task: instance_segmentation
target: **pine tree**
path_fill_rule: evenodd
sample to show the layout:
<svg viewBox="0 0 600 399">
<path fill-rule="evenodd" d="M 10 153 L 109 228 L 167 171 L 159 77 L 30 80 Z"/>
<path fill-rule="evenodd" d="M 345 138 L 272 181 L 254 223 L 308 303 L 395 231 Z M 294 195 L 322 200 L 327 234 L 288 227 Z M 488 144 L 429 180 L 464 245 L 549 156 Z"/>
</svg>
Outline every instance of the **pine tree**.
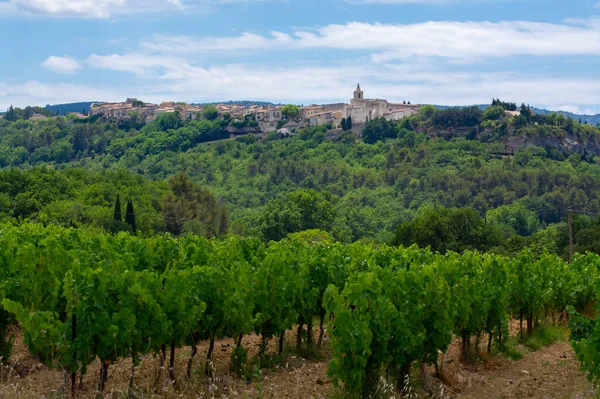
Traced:
<svg viewBox="0 0 600 399">
<path fill-rule="evenodd" d="M 136 234 L 136 224 L 134 211 L 133 204 L 132 200 L 129 200 L 127 204 L 125 220 L 125 222 L 131 226 L 133 234 Z"/>
<path fill-rule="evenodd" d="M 114 212 L 114 221 L 121 222 L 122 222 L 122 217 L 120 201 L 120 197 L 121 196 L 117 195 Z"/>
</svg>

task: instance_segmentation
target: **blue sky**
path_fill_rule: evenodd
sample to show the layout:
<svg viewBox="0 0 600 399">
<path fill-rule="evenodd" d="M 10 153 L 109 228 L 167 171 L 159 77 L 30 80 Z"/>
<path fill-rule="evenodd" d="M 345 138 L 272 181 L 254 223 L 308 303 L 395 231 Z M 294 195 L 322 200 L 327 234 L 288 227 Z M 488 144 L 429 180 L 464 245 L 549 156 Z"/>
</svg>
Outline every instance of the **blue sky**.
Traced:
<svg viewBox="0 0 600 399">
<path fill-rule="evenodd" d="M 301 104 L 348 101 L 359 80 L 367 97 L 421 103 L 464 105 L 489 102 L 493 98 L 583 113 L 600 113 L 600 0 L 173 0 L 0 0 L 0 35 L 4 38 L 0 58 L 0 108 L 80 101 L 121 101 L 130 96 L 154 103 L 169 100 L 196 102 L 254 99 Z"/>
</svg>

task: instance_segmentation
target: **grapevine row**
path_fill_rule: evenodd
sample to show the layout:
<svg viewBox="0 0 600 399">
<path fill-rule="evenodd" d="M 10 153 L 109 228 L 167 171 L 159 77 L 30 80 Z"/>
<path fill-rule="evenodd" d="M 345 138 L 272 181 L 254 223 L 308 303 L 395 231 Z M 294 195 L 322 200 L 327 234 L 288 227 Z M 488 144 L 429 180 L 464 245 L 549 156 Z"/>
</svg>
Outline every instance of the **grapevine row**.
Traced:
<svg viewBox="0 0 600 399">
<path fill-rule="evenodd" d="M 454 335 L 462 338 L 464 357 L 470 352 L 471 337 L 487 337 L 488 350 L 494 341 L 500 346 L 507 335 L 509 314 L 521 319 L 530 333 L 536 320 L 571 307 L 581 309 L 594 299 L 600 259 L 594 254 L 579 255 L 571 265 L 550 254 L 535 258 L 528 250 L 513 259 L 473 252 L 442 255 L 416 248 L 396 248 L 361 244 L 307 243 L 291 239 L 266 245 L 255 239 L 235 237 L 214 241 L 191 235 L 177 239 L 167 236 L 145 238 L 30 224 L 0 226 L 0 293 L 5 319 L 12 317 L 23 328 L 24 340 L 32 354 L 49 365 L 70 372 L 73 390 L 77 374 L 84 375 L 92 362 L 99 358 L 102 365 L 98 390 L 104 389 L 110 365 L 127 356 L 137 365 L 141 355 L 150 352 L 159 357 L 162 365 L 170 360 L 169 379 L 177 380 L 173 367 L 177 348 L 190 345 L 193 354 L 188 360 L 187 379 L 191 378 L 198 342 L 209 341 L 209 350 L 204 369 L 207 374 L 216 339 L 234 337 L 236 355 L 243 355 L 243 336 L 252 333 L 262 336 L 259 357 L 266 355 L 268 341 L 278 338 L 281 352 L 285 331 L 295 327 L 298 332 L 297 346 L 321 344 L 326 324 L 333 355 L 328 373 L 349 397 L 370 397 L 382 373 L 397 379 L 399 386 L 413 363 L 438 365 L 438 353 L 446 351 Z M 312 322 L 320 323 L 318 338 L 312 336 Z M 129 387 L 134 388 L 133 371 Z"/>
</svg>

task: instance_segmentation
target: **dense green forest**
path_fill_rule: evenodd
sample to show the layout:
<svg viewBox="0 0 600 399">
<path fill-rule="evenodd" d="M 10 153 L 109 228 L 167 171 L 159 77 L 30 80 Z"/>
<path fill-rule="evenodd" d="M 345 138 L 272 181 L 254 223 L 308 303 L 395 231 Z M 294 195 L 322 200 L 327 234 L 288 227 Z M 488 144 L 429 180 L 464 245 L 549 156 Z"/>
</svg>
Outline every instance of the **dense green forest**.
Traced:
<svg viewBox="0 0 600 399">
<path fill-rule="evenodd" d="M 41 121 L 0 119 L 0 218 L 28 219 L 67 226 L 91 226 L 108 229 L 113 225 L 113 208 L 117 195 L 135 204 L 138 234 L 147 235 L 168 231 L 177 234 L 190 231 L 209 236 L 231 233 L 258 236 L 266 240 L 278 240 L 293 232 L 309 229 L 324 229 L 342 243 L 360 240 L 400 244 L 417 243 L 440 251 L 476 249 L 512 254 L 529 244 L 565 256 L 568 243 L 565 219 L 569 206 L 575 210 L 576 249 L 600 251 L 600 237 L 595 240 L 600 210 L 600 166 L 593 150 L 600 137 L 600 129 L 556 114 L 538 115 L 522 105 L 520 114 L 511 118 L 504 112 L 513 105 L 494 100 L 494 105 L 482 111 L 479 107 L 438 109 L 424 106 L 419 115 L 395 123 L 380 119 L 367 122 L 361 139 L 349 132 L 331 134 L 328 126 L 305 128 L 292 137 L 244 135 L 231 140 L 225 129 L 232 119 L 206 115 L 202 120 L 182 121 L 174 114 L 164 114 L 148 126 L 134 117 L 126 126 L 94 120 L 59 117 Z M 566 137 L 581 144 L 577 151 L 552 144 Z M 513 144 L 539 139 L 548 145 L 520 147 Z"/>
</svg>

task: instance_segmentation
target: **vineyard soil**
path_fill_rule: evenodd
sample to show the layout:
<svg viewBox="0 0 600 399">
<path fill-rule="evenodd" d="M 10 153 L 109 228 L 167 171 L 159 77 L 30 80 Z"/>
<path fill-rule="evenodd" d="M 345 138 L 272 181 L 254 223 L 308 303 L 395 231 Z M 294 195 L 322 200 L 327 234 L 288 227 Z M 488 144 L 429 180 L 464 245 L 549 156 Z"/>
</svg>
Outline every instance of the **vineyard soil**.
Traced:
<svg viewBox="0 0 600 399">
<path fill-rule="evenodd" d="M 180 382 L 177 389 L 168 380 L 168 373 L 164 369 L 161 380 L 155 389 L 155 376 L 159 368 L 159 359 L 149 355 L 144 358 L 135 375 L 138 397 L 174 398 L 179 397 L 200 398 L 321 398 L 336 397 L 335 390 L 326 374 L 328 354 L 327 350 L 322 351 L 323 360 L 308 360 L 290 354 L 285 361 L 271 370 L 262 370 L 260 378 L 254 376 L 254 382 L 248 383 L 230 374 L 228 370 L 231 340 L 226 339 L 216 342 L 215 366 L 216 378 L 200 377 L 208 345 L 203 342 L 194 361 L 195 379 L 198 383 L 191 385 L 184 382 L 190 348 L 183 348 L 177 351 L 175 373 Z M 513 361 L 501 355 L 472 366 L 460 365 L 458 360 L 460 344 L 456 340 L 451 346 L 445 358 L 444 371 L 449 386 L 444 387 L 447 397 L 470 399 L 487 398 L 588 398 L 595 397 L 591 386 L 579 370 L 579 365 L 569 344 L 565 342 L 559 342 L 534 352 L 522 347 L 517 348 L 525 355 L 521 360 Z M 61 372 L 50 370 L 31 357 L 22 341 L 22 334 L 16 329 L 15 347 L 11 360 L 11 367 L 3 369 L 0 397 L 9 398 L 65 397 L 61 393 L 64 377 Z M 130 358 L 110 367 L 105 397 L 110 398 L 125 397 L 131 369 Z M 82 388 L 78 393 L 78 398 L 95 398 L 97 394 L 98 379 L 100 364 L 95 362 L 83 380 Z M 258 352 L 260 340 L 257 336 L 244 337 L 244 344 L 249 350 L 249 358 Z M 290 346 L 295 342 L 295 335 L 289 331 L 285 339 Z M 271 340 L 268 353 L 276 353 L 277 340 Z M 435 385 L 440 385 L 439 380 L 433 380 Z M 421 392 L 419 397 L 427 397 Z"/>
</svg>

